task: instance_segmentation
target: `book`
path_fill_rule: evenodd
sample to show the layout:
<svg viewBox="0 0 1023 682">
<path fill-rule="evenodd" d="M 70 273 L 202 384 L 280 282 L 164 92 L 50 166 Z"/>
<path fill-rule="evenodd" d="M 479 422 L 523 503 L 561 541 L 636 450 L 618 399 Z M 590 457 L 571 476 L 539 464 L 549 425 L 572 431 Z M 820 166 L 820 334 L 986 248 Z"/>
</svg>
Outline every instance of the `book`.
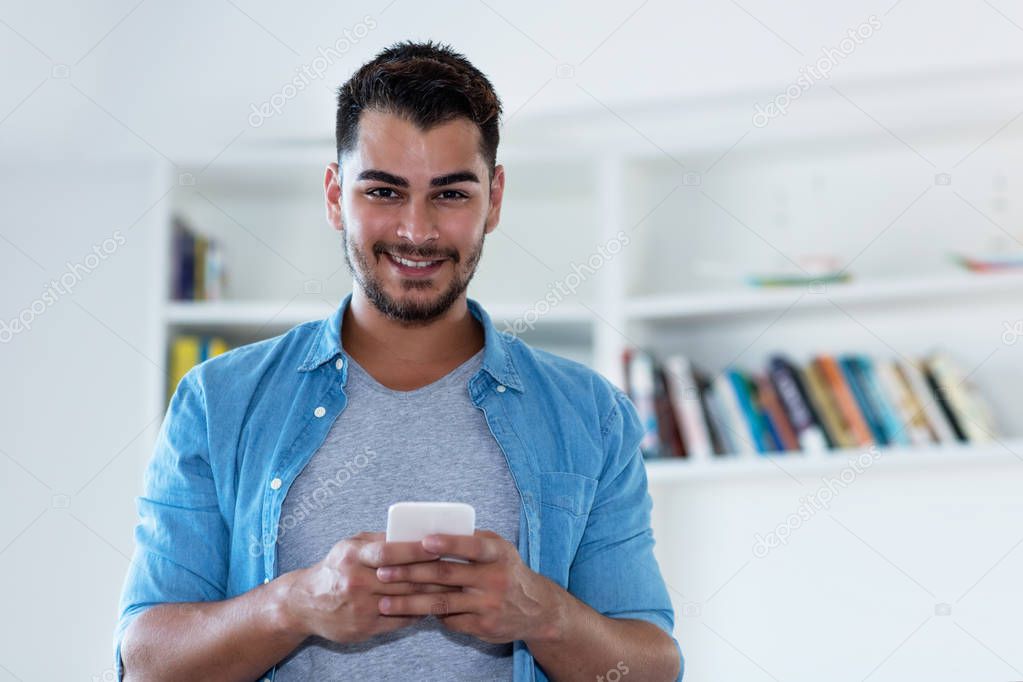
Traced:
<svg viewBox="0 0 1023 682">
<path fill-rule="evenodd" d="M 194 262 L 193 272 L 194 280 L 193 287 L 195 300 L 205 300 L 206 296 L 206 258 L 208 245 L 208 241 L 203 235 L 194 235 L 194 254 L 193 258 Z"/>
<path fill-rule="evenodd" d="M 925 445 L 936 441 L 919 404 L 894 361 L 890 360 L 879 360 L 874 363 L 875 372 L 879 383 L 890 405 L 897 415 L 902 429 L 912 445 L 917 446 Z"/>
<path fill-rule="evenodd" d="M 718 397 L 713 383 L 709 381 L 702 393 L 702 400 L 706 415 L 708 428 L 716 455 L 726 455 L 738 452 L 738 448 L 727 425 L 727 416 L 722 400 Z"/>
<path fill-rule="evenodd" d="M 902 424 L 882 391 L 874 370 L 873 362 L 868 356 L 851 354 L 843 356 L 838 360 L 853 394 L 859 404 L 861 411 L 875 441 L 881 445 L 906 445 L 910 442 L 908 437 L 904 432 Z"/>
<path fill-rule="evenodd" d="M 935 352 L 927 357 L 924 362 L 926 375 L 957 436 L 962 440 L 973 442 L 990 442 L 994 440 L 995 426 L 990 410 L 977 393 L 975 388 L 961 368 L 949 355 L 943 352 Z"/>
<path fill-rule="evenodd" d="M 179 335 L 171 342 L 170 355 L 167 399 L 170 400 L 184 375 L 194 366 L 200 362 L 201 348 L 201 339 L 195 335 Z"/>
<path fill-rule="evenodd" d="M 173 217 L 170 270 L 171 278 L 170 286 L 171 296 L 174 300 L 218 300 L 223 297 L 225 280 L 223 250 L 219 242 L 215 239 L 198 233 L 180 216 Z"/>
<path fill-rule="evenodd" d="M 172 340 L 169 352 L 167 395 L 167 401 L 171 399 L 184 375 L 193 367 L 211 358 L 228 351 L 229 347 L 225 340 L 219 337 L 206 335 L 184 334 L 179 334 Z"/>
<path fill-rule="evenodd" d="M 874 360 L 867 355 L 861 355 L 855 358 L 861 370 L 861 379 L 864 385 L 864 390 L 869 402 L 873 405 L 887 444 L 905 446 L 912 442 L 896 409 L 880 382 Z"/>
<path fill-rule="evenodd" d="M 732 379 L 731 371 L 727 370 L 717 376 L 713 381 L 715 392 L 722 406 L 722 425 L 727 431 L 730 437 L 733 454 L 756 454 L 758 450 L 751 426 L 744 415 L 744 411 L 739 394 L 736 390 L 736 382 Z"/>
<path fill-rule="evenodd" d="M 840 356 L 835 359 L 846 382 L 874 442 L 884 446 L 889 442 L 879 414 L 879 409 L 868 396 L 861 366 L 859 364 L 857 358 L 849 356 Z"/>
<path fill-rule="evenodd" d="M 812 362 L 818 369 L 825 385 L 834 398 L 843 427 L 848 435 L 853 447 L 874 444 L 875 440 L 866 422 L 842 370 L 835 357 L 828 355 L 819 355 Z"/>
<path fill-rule="evenodd" d="M 209 239 L 207 243 L 207 250 L 205 255 L 204 296 L 205 300 L 222 300 L 224 293 L 225 279 L 223 251 L 220 242 L 215 239 Z"/>
<path fill-rule="evenodd" d="M 767 374 L 759 374 L 754 376 L 761 405 L 778 442 L 780 451 L 796 451 L 801 448 L 795 432 L 783 407 Z"/>
<path fill-rule="evenodd" d="M 810 402 L 805 385 L 801 380 L 800 371 L 793 363 L 783 356 L 775 355 L 769 361 L 768 373 L 779 400 L 793 428 L 801 450 L 808 452 L 820 452 L 831 446 L 818 414 Z"/>
<path fill-rule="evenodd" d="M 195 293 L 195 282 L 194 237 L 191 230 L 180 217 L 174 217 L 173 224 L 171 267 L 172 280 L 171 285 L 172 296 L 176 300 L 193 300 Z"/>
<path fill-rule="evenodd" d="M 715 452 L 701 394 L 701 388 L 694 369 L 688 359 L 684 356 L 675 354 L 665 358 L 664 368 L 668 383 L 668 390 L 671 403 L 684 445 L 686 456 L 693 460 L 710 458 Z"/>
<path fill-rule="evenodd" d="M 643 427 L 643 434 L 640 447 L 644 457 L 657 457 L 661 455 L 661 448 L 655 403 L 656 385 L 653 358 L 646 352 L 634 348 L 630 353 L 626 376 L 628 385 L 631 390 L 630 396 L 634 404 Z"/>
<path fill-rule="evenodd" d="M 744 372 L 735 371 L 735 377 L 737 392 L 744 394 L 740 398 L 740 403 L 747 412 L 746 416 L 757 449 L 760 454 L 781 451 L 781 446 L 778 437 L 765 412 L 757 387 L 750 375 Z"/>
<path fill-rule="evenodd" d="M 929 385 L 918 362 L 910 360 L 896 360 L 896 366 L 910 390 L 918 407 L 914 414 L 924 416 L 927 424 L 930 428 L 935 442 L 942 444 L 956 442 L 958 439 Z"/>
<path fill-rule="evenodd" d="M 658 437 L 660 448 L 660 454 L 664 456 L 685 457 L 686 453 L 679 427 L 672 405 L 667 377 L 662 365 L 655 363 L 654 367 L 655 389 L 655 398 L 654 402 L 658 429 Z"/>
<path fill-rule="evenodd" d="M 821 422 L 828 435 L 828 440 L 837 448 L 846 448 L 853 447 L 855 443 L 845 426 L 835 399 L 824 380 L 817 366 L 811 362 L 801 370 L 801 375 L 807 387 L 807 393 L 821 418 Z"/>
</svg>

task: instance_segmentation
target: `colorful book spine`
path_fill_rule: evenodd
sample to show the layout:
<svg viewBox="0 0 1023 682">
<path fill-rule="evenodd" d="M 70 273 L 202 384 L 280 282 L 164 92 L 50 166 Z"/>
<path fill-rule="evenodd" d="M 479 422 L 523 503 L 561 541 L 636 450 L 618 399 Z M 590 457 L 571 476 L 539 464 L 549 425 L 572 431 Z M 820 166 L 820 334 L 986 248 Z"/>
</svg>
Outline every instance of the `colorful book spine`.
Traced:
<svg viewBox="0 0 1023 682">
<path fill-rule="evenodd" d="M 748 422 L 744 419 L 743 410 L 731 378 L 727 371 L 718 375 L 713 381 L 715 394 L 721 406 L 722 427 L 727 431 L 730 442 L 730 454 L 756 454 L 757 448 Z"/>
<path fill-rule="evenodd" d="M 727 424 L 727 416 L 722 400 L 718 397 L 716 389 L 710 381 L 703 392 L 703 401 L 708 427 L 716 455 L 726 455 L 738 452 L 738 447 L 734 441 Z"/>
<path fill-rule="evenodd" d="M 811 361 L 802 371 L 802 376 L 807 387 L 807 392 L 821 418 L 821 422 L 828 435 L 829 441 L 837 448 L 849 448 L 855 445 L 852 435 L 847 430 L 835 399 L 816 364 Z"/>
<path fill-rule="evenodd" d="M 747 373 L 733 366 L 711 380 L 682 355 L 671 355 L 660 365 L 649 353 L 627 350 L 623 355 L 626 367 L 625 380 L 645 427 L 643 456 L 682 456 L 700 460 L 727 454 L 742 455 L 857 448 L 869 445 L 912 446 L 963 441 L 990 441 L 996 437 L 996 425 L 990 408 L 955 361 L 944 352 L 934 353 L 921 362 L 898 359 L 876 359 L 864 354 L 817 355 L 802 367 L 780 355 L 771 356 L 766 373 Z M 200 344 L 200 360 L 213 351 Z"/>
<path fill-rule="evenodd" d="M 223 297 L 225 280 L 223 250 L 218 240 L 195 232 L 182 217 L 177 216 L 173 219 L 171 253 L 171 295 L 174 300 L 218 300 Z"/>
<path fill-rule="evenodd" d="M 762 374 L 755 377 L 759 398 L 765 414 L 779 442 L 781 451 L 799 451 L 800 445 L 794 429 L 768 375 Z"/>
<path fill-rule="evenodd" d="M 170 400 L 184 375 L 194 366 L 200 362 L 201 348 L 201 342 L 200 337 L 193 335 L 179 335 L 172 341 L 170 353 L 167 399 Z"/>
<path fill-rule="evenodd" d="M 927 424 L 931 429 L 936 442 L 944 444 L 956 442 L 957 437 L 931 389 L 919 363 L 915 361 L 897 360 L 896 365 L 911 391 L 919 407 L 917 413 L 925 416 Z"/>
<path fill-rule="evenodd" d="M 658 428 L 658 436 L 662 456 L 685 457 L 686 453 L 679 426 L 675 416 L 669 392 L 668 380 L 663 367 L 655 362 L 654 368 L 655 380 L 655 406 Z"/>
<path fill-rule="evenodd" d="M 773 356 L 769 362 L 769 378 L 796 434 L 800 449 L 807 452 L 820 452 L 826 450 L 830 444 L 819 417 L 811 404 L 806 388 L 800 379 L 800 370 L 792 363 L 782 356 Z"/>
<path fill-rule="evenodd" d="M 814 359 L 814 363 L 819 369 L 828 389 L 834 397 L 844 428 L 850 436 L 853 447 L 871 445 L 875 441 L 856 400 L 835 357 L 828 355 L 821 355 Z"/>
<path fill-rule="evenodd" d="M 655 391 L 654 364 L 650 355 L 643 351 L 633 349 L 630 359 L 628 375 L 628 382 L 632 391 L 631 396 L 643 427 L 643 434 L 640 447 L 645 457 L 655 457 L 660 456 L 661 452 L 655 403 Z"/>
<path fill-rule="evenodd" d="M 955 431 L 961 440 L 972 442 L 993 442 L 996 429 L 990 410 L 960 367 L 950 356 L 943 352 L 936 352 L 925 359 L 926 372 L 937 395 L 940 403 L 946 411 Z"/>
<path fill-rule="evenodd" d="M 665 359 L 664 367 L 668 383 L 669 396 L 684 444 L 687 457 L 694 460 L 709 459 L 714 452 L 699 387 L 693 367 L 686 357 L 679 355 L 673 355 Z"/>
<path fill-rule="evenodd" d="M 172 340 L 169 352 L 169 358 L 167 384 L 167 401 L 171 399 L 181 380 L 191 368 L 209 359 L 228 351 L 229 347 L 225 340 L 220 337 L 204 335 L 184 334 L 179 334 Z"/>
<path fill-rule="evenodd" d="M 869 392 L 867 387 L 864 369 L 858 358 L 854 356 L 844 356 L 835 358 L 845 380 L 874 442 L 881 445 L 888 445 L 888 435 L 878 406 Z"/>
<path fill-rule="evenodd" d="M 895 406 L 884 389 L 879 378 L 875 362 L 869 356 L 858 356 L 857 361 L 861 369 L 861 375 L 868 400 L 874 405 L 880 425 L 885 435 L 886 443 L 890 445 L 902 446 L 911 445 L 912 441 Z"/>
</svg>

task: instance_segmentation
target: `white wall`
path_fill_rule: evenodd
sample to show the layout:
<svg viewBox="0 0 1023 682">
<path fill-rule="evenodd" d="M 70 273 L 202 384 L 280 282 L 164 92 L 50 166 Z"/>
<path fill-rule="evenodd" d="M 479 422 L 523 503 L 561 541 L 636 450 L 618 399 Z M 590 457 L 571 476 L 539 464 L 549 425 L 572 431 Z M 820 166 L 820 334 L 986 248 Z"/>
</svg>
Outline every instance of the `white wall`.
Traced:
<svg viewBox="0 0 1023 682">
<path fill-rule="evenodd" d="M 134 500 L 162 413 L 153 413 L 153 396 L 164 362 L 154 336 L 152 263 L 156 252 L 153 238 L 166 189 L 151 165 L 74 162 L 58 166 L 26 163 L 3 166 L 4 215 L 0 253 L 5 278 L 0 297 L 3 323 L 22 316 L 30 328 L 1 336 L 0 371 L 5 380 L 0 396 L 0 575 L 0 597 L 7 615 L 0 629 L 0 680 L 100 679 L 113 662 L 110 644 L 118 593 L 133 548 Z M 42 300 L 47 288 L 67 274 L 70 291 Z M 68 264 L 87 267 L 72 278 Z"/>
</svg>

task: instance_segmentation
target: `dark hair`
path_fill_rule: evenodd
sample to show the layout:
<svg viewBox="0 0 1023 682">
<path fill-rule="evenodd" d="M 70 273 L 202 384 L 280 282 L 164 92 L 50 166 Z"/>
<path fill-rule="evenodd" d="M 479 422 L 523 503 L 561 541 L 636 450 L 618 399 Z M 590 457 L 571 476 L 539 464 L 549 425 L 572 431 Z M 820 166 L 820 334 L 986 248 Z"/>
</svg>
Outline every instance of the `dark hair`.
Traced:
<svg viewBox="0 0 1023 682">
<path fill-rule="evenodd" d="M 499 139 L 499 120 L 502 109 L 500 101 L 490 81 L 462 55 L 454 51 L 450 46 L 429 41 L 422 43 L 403 41 L 384 49 L 371 61 L 362 66 L 338 91 L 338 103 L 336 119 L 336 143 L 339 166 L 343 154 L 356 146 L 360 116 L 363 110 L 374 109 L 402 116 L 423 130 L 459 117 L 466 117 L 476 125 L 480 132 L 480 151 L 493 178 Z"/>
</svg>

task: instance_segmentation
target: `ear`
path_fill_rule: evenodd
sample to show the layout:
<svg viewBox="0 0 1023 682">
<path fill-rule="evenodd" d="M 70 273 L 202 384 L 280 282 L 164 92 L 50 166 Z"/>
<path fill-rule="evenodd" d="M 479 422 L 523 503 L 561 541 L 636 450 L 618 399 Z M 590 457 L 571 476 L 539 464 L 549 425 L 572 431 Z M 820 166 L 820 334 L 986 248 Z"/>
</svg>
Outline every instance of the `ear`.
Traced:
<svg viewBox="0 0 1023 682">
<path fill-rule="evenodd" d="M 341 181 L 340 172 L 338 164 L 332 162 L 326 167 L 324 182 L 324 190 L 327 222 L 335 229 L 339 232 L 343 230 L 342 214 L 340 205 L 341 199 Z"/>
<path fill-rule="evenodd" d="M 505 184 L 505 174 L 503 165 L 497 165 L 490 186 L 490 195 L 489 199 L 490 205 L 485 226 L 485 233 L 489 234 L 496 228 L 499 222 Z"/>
</svg>

